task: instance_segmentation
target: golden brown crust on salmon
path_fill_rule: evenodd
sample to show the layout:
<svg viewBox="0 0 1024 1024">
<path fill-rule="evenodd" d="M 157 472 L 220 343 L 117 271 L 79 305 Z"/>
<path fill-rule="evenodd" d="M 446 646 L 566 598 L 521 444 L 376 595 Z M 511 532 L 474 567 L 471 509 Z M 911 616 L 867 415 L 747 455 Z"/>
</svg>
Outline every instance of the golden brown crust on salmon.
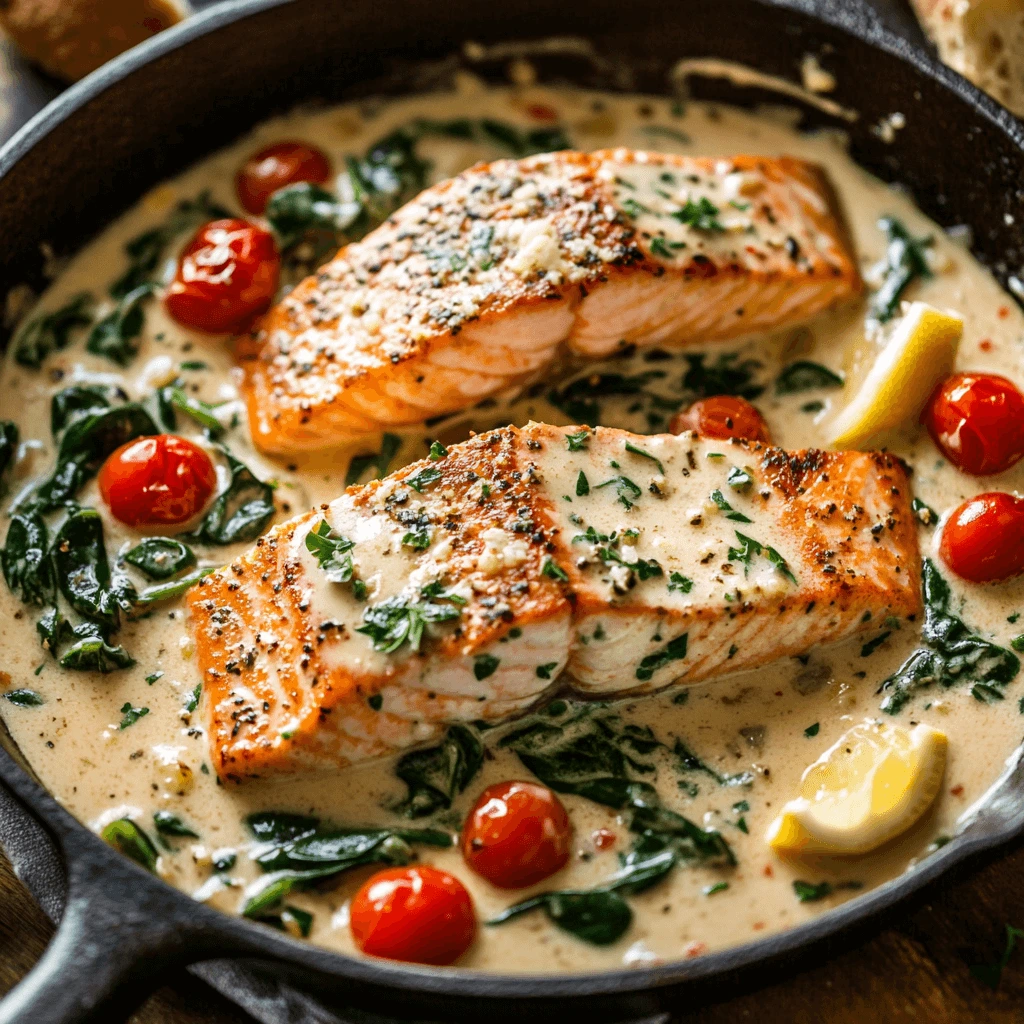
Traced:
<svg viewBox="0 0 1024 1024">
<path fill-rule="evenodd" d="M 277 304 L 239 348 L 254 440 L 263 449 L 280 453 L 339 445 L 355 435 L 455 411 L 500 389 L 523 383 L 552 361 L 561 345 L 588 356 L 607 354 L 622 342 L 683 344 L 726 339 L 803 320 L 860 290 L 860 279 L 837 207 L 822 170 L 796 159 L 741 156 L 722 160 L 616 150 L 589 154 L 569 152 L 482 164 L 428 189 L 361 241 L 350 245 Z"/>
<path fill-rule="evenodd" d="M 309 766 L 341 766 L 433 740 L 453 721 L 501 721 L 523 712 L 562 680 L 581 693 L 610 696 L 651 691 L 758 665 L 871 628 L 881 617 L 919 614 L 919 556 L 905 468 L 899 460 L 880 453 L 802 451 L 702 441 L 694 435 L 641 437 L 612 429 L 563 428 L 532 424 L 489 432 L 372 484 L 349 489 L 339 500 L 276 528 L 236 562 L 203 580 L 188 594 L 215 766 L 221 777 L 238 779 Z M 367 590 L 358 594 L 351 581 L 331 582 L 305 539 L 324 523 L 352 545 L 353 573 Z M 373 625 L 389 607 L 403 624 L 422 613 L 422 642 L 386 636 Z M 738 467 L 751 477 L 741 490 L 722 483 Z M 682 651 L 665 658 L 664 646 L 686 633 Z"/>
</svg>

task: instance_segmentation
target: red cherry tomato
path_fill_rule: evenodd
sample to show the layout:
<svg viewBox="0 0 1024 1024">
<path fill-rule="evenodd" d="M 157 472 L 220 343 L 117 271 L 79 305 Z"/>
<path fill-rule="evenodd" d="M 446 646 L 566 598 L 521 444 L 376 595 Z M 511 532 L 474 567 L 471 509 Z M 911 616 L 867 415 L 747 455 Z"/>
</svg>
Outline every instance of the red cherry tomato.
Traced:
<svg viewBox="0 0 1024 1024">
<path fill-rule="evenodd" d="M 166 434 L 136 439 L 123 445 L 110 455 L 101 469 L 98 480 L 100 492 L 115 518 L 130 526 L 178 525 L 192 519 L 205 505 L 216 485 L 216 472 L 208 455 L 193 443 L 178 436 Z"/>
<path fill-rule="evenodd" d="M 980 583 L 1004 580 L 1024 572 L 1024 500 L 1003 492 L 988 492 L 967 500 L 955 510 L 945 524 L 940 544 L 940 553 L 943 560 L 954 573 L 968 581 Z"/>
<path fill-rule="evenodd" d="M 410 962 L 438 965 L 450 964 L 466 951 L 474 939 L 477 925 L 472 899 L 462 883 L 446 872 L 427 866 L 410 866 L 383 870 L 373 875 L 361 888 L 353 899 L 350 908 L 350 929 L 358 947 L 368 955 Z"/>
<path fill-rule="evenodd" d="M 949 377 L 938 386 L 929 401 L 922 416 L 922 420 L 936 444 L 953 464 L 963 471 L 973 475 L 989 475 L 1003 472 L 1024 456 L 1024 396 L 1012 382 L 1000 376 L 986 374 L 958 373 Z"/>
<path fill-rule="evenodd" d="M 465 861 L 472 870 L 497 886 L 510 889 L 528 886 L 544 879 L 565 865 L 570 855 L 572 829 L 566 810 L 555 794 L 548 787 L 525 781 L 509 781 L 489 786 L 481 795 L 468 816 L 462 835 L 462 848 Z"/>
<path fill-rule="evenodd" d="M 280 260 L 273 237 L 268 232 L 239 218 L 210 221 L 199 230 L 180 255 L 177 275 L 168 290 L 165 302 L 170 317 L 184 326 L 211 333 L 238 332 L 269 306 L 277 290 Z"/>
<path fill-rule="evenodd" d="M 723 440 L 734 438 L 771 443 L 771 438 L 766 422 L 757 409 L 745 399 L 736 396 L 720 395 L 697 401 L 686 410 L 676 414 L 669 424 L 669 432 L 677 434 L 688 430 L 693 431 L 704 437 Z"/>
<path fill-rule="evenodd" d="M 330 177 L 331 169 L 329 159 L 320 149 L 298 142 L 282 142 L 267 147 L 251 156 L 237 173 L 236 188 L 239 199 L 246 210 L 253 214 L 262 214 L 271 195 L 283 187 L 300 182 L 323 183 Z"/>
</svg>

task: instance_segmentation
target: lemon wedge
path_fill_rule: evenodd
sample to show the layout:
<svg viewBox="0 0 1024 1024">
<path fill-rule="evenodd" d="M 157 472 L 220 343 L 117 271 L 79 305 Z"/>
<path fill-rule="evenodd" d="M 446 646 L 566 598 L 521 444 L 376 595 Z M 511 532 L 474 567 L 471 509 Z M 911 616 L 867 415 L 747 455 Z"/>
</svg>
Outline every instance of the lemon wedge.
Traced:
<svg viewBox="0 0 1024 1024">
<path fill-rule="evenodd" d="M 835 448 L 852 449 L 862 447 L 878 435 L 909 421 L 916 421 L 936 385 L 951 372 L 963 328 L 963 320 L 918 300 L 911 304 L 886 345 L 879 353 L 858 392 L 832 424 L 829 441 Z"/>
<path fill-rule="evenodd" d="M 946 764 L 947 737 L 942 733 L 921 723 L 910 729 L 887 723 L 865 722 L 850 729 L 803 773 L 800 796 L 788 802 L 766 832 L 766 841 L 777 852 L 790 854 L 819 853 L 843 855 L 866 853 L 908 829 L 924 814 L 939 793 Z"/>
</svg>

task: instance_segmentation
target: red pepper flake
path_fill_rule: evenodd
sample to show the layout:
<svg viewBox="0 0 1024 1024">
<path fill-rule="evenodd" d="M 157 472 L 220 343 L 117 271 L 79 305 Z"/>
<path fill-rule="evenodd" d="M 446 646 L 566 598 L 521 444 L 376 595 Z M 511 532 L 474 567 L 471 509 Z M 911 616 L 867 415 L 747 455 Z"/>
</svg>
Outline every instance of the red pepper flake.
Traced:
<svg viewBox="0 0 1024 1024">
<path fill-rule="evenodd" d="M 979 342 L 979 347 L 982 351 L 987 352 L 991 351 L 994 347 L 992 341 L 989 339 L 984 339 Z"/>
<path fill-rule="evenodd" d="M 705 942 L 695 940 L 686 944 L 683 948 L 684 957 L 693 958 L 704 954 L 709 950 Z"/>
<path fill-rule="evenodd" d="M 544 104 L 532 104 L 526 107 L 528 115 L 536 120 L 551 122 L 558 120 L 558 113 L 551 107 Z"/>
<path fill-rule="evenodd" d="M 1001 306 L 998 310 L 998 314 L 997 314 L 1000 319 L 1004 319 L 1009 316 L 1010 311 L 1009 307 L 1005 306 Z"/>
<path fill-rule="evenodd" d="M 611 830 L 604 828 L 598 828 L 592 833 L 591 837 L 594 847 L 599 851 L 603 851 L 611 848 L 615 843 L 617 839 L 616 835 Z"/>
<path fill-rule="evenodd" d="M 950 794 L 958 797 L 962 795 L 964 791 L 964 787 L 962 784 L 958 784 L 950 789 Z"/>
<path fill-rule="evenodd" d="M 768 864 L 763 868 L 763 875 L 769 878 L 774 877 L 774 871 L 772 865 Z"/>
<path fill-rule="evenodd" d="M 779 690 L 780 691 L 775 691 L 775 696 L 780 697 L 784 696 L 783 691 Z"/>
<path fill-rule="evenodd" d="M 765 922 L 760 921 L 753 923 L 753 930 L 758 931 L 762 930 L 766 927 Z"/>
</svg>

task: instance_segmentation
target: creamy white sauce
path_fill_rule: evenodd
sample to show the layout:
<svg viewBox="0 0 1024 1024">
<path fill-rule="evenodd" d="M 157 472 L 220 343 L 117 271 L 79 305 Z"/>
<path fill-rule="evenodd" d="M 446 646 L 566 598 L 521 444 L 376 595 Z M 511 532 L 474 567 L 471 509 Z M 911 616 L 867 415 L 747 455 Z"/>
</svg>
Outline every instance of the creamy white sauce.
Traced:
<svg viewBox="0 0 1024 1024">
<path fill-rule="evenodd" d="M 764 831 L 783 803 L 795 794 L 802 770 L 853 724 L 879 715 L 876 687 L 916 645 L 915 629 L 904 627 L 866 658 L 860 640 L 813 652 L 806 666 L 793 659 L 692 687 L 686 704 L 673 703 L 672 693 L 624 703 L 618 710 L 631 723 L 650 726 L 669 746 L 678 735 L 720 773 L 754 772 L 754 783 L 741 791 L 695 776 L 700 793 L 688 797 L 667 762 L 658 771 L 664 803 L 698 822 L 721 829 L 739 859 L 736 869 L 682 868 L 631 901 L 633 926 L 611 947 L 587 946 L 534 913 L 499 928 L 484 927 L 459 966 L 509 972 L 567 972 L 699 955 L 790 927 L 853 895 L 844 891 L 817 903 L 797 903 L 791 881 L 855 880 L 870 888 L 908 869 L 937 836 L 953 834 L 966 810 L 991 786 L 1022 737 L 1018 680 L 1000 704 L 982 704 L 962 685 L 915 702 L 898 720 L 927 722 L 949 735 L 949 760 L 941 798 L 917 826 L 875 854 L 846 860 L 784 861 L 764 845 Z M 199 678 L 181 602 L 157 606 L 150 617 L 124 626 L 117 638 L 136 658 L 136 667 L 104 676 L 62 671 L 39 645 L 32 610 L 0 586 L 0 641 L 5 652 L 5 690 L 27 686 L 44 696 L 42 708 L 21 708 L 0 700 L 2 718 L 42 781 L 76 816 L 96 829 L 119 817 L 131 816 L 151 832 L 154 810 L 171 810 L 198 831 L 200 840 L 172 839 L 158 870 L 171 883 L 229 912 L 239 909 L 243 887 L 260 876 L 246 853 L 245 815 L 261 808 L 309 813 L 343 824 L 395 823 L 388 810 L 405 792 L 388 762 L 359 767 L 334 776 L 301 777 L 237 786 L 220 785 L 209 769 L 203 711 L 182 711 Z M 624 146 L 699 155 L 790 154 L 825 165 L 848 218 L 857 255 L 865 273 L 883 256 L 885 241 L 875 224 L 881 214 L 897 215 L 915 235 L 935 235 L 936 274 L 913 285 L 913 296 L 959 312 L 966 326 L 956 366 L 1024 379 L 1024 317 L 983 268 L 920 213 L 904 194 L 872 178 L 850 161 L 838 136 L 801 136 L 776 119 L 693 102 L 681 114 L 667 100 L 551 90 L 527 83 L 510 90 L 490 90 L 465 77 L 455 93 L 297 113 L 264 124 L 248 137 L 153 191 L 74 258 L 42 299 L 41 309 L 55 309 L 84 289 L 100 297 L 124 266 L 124 242 L 161 221 L 178 200 L 209 189 L 213 200 L 237 211 L 232 180 L 248 154 L 283 138 L 307 140 L 327 151 L 336 169 L 375 140 L 416 118 L 491 117 L 529 127 L 539 106 L 553 110 L 579 150 Z M 225 340 L 192 334 L 170 321 L 157 301 L 148 303 L 140 353 L 126 370 L 84 351 L 82 335 L 34 372 L 7 360 L 0 382 L 0 417 L 17 421 L 24 441 L 11 496 L 52 468 L 49 397 L 72 382 L 114 382 L 138 400 L 177 374 L 182 361 L 200 360 L 208 370 L 181 372 L 189 391 L 209 402 L 236 402 L 239 378 Z M 810 358 L 847 375 L 846 389 L 777 397 L 770 388 L 757 400 L 777 443 L 787 448 L 821 445 L 836 408 L 855 392 L 880 342 L 864 334 L 865 305 L 855 305 L 801 328 L 735 345 L 707 347 L 708 358 L 727 350 L 763 363 L 757 377 L 770 385 L 780 366 L 797 358 Z M 242 406 L 229 406 L 243 421 L 227 438 L 233 452 L 263 478 L 276 478 L 279 520 L 337 497 L 350 455 L 379 449 L 376 438 L 345 451 L 277 461 L 256 454 L 247 439 Z M 576 828 L 571 865 L 536 888 L 587 888 L 608 879 L 630 839 L 616 812 L 573 796 L 563 798 Z M 889 444 L 914 467 L 914 492 L 942 515 L 980 490 L 1023 488 L 1024 467 L 984 481 L 961 475 L 940 457 L 927 435 L 911 424 Z M 424 436 L 452 442 L 502 422 L 570 421 L 543 398 L 544 388 L 451 418 L 428 432 L 410 431 L 391 468 L 424 455 Z M 1020 581 L 995 586 L 952 585 L 968 624 L 1004 646 L 1023 629 L 1007 619 L 1024 608 Z M 347 872 L 327 893 L 294 893 L 288 901 L 314 913 L 313 942 L 351 952 L 346 903 L 370 871 Z M 419 145 L 436 181 L 501 152 L 476 142 L 428 137 Z M 528 893 L 503 893 L 469 872 L 456 849 L 422 851 L 424 859 L 454 871 L 471 890 L 481 922 Z M 598 368 L 623 373 L 665 371 L 649 388 L 671 397 L 688 364 L 681 355 L 655 362 L 641 352 Z M 601 422 L 643 432 L 660 429 L 669 415 L 619 398 L 603 401 Z M 497 750 L 445 821 L 459 820 L 485 784 L 528 774 L 512 753 Z M 139 538 L 107 514 L 93 481 L 79 494 L 80 503 L 100 509 L 112 559 Z M 239 851 L 227 882 L 211 873 L 211 855 L 226 848 Z M 120 728 L 124 703 L 150 711 L 128 728 Z M 921 527 L 922 553 L 934 557 L 938 530 Z M 243 547 L 205 551 L 207 564 L 223 564 Z M 616 834 L 614 847 L 598 851 L 593 835 L 599 827 Z M 179 415 L 179 432 L 202 442 L 196 425 Z M 729 886 L 708 896 L 704 890 L 721 880 Z"/>
</svg>

